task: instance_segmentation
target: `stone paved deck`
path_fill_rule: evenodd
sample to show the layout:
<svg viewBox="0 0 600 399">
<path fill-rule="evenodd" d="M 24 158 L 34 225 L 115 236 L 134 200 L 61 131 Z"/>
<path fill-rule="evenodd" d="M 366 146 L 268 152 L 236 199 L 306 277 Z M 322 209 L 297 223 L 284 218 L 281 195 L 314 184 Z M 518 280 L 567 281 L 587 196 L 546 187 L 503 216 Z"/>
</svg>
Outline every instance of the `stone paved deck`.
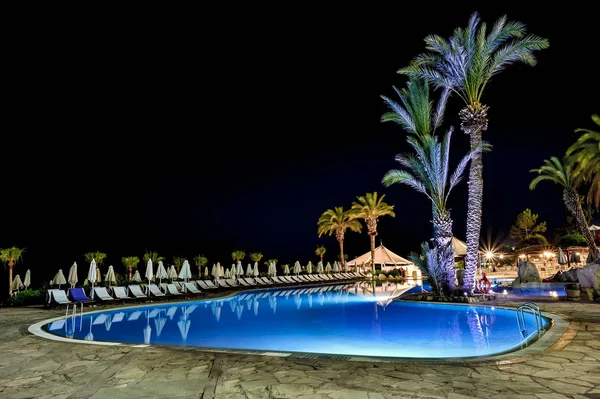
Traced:
<svg viewBox="0 0 600 399">
<path fill-rule="evenodd" d="M 496 359 L 480 361 L 377 362 L 212 353 L 174 348 L 155 347 L 139 348 L 66 343 L 48 340 L 30 334 L 27 329 L 34 322 L 60 315 L 61 312 L 30 308 L 0 309 L 0 399 L 94 398 L 125 399 L 145 398 L 259 398 L 342 399 L 441 398 L 453 399 L 470 398 L 535 398 L 544 399 L 600 397 L 600 303 L 537 302 L 543 310 L 564 316 L 571 322 L 563 337 L 550 348 L 512 354 L 500 362 Z M 508 298 L 496 301 L 497 306 L 516 306 L 524 300 L 512 301 Z"/>
</svg>

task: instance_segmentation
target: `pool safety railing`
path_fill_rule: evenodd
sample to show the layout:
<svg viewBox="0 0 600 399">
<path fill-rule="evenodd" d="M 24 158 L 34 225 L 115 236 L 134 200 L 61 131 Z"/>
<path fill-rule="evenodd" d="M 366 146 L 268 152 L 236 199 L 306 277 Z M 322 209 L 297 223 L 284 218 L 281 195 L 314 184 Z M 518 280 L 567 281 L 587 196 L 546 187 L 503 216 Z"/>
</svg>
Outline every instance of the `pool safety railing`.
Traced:
<svg viewBox="0 0 600 399">
<path fill-rule="evenodd" d="M 516 311 L 517 324 L 520 332 L 524 339 L 529 335 L 526 328 L 525 313 L 526 311 L 532 313 L 534 316 L 536 327 L 536 331 L 538 335 L 542 335 L 544 331 L 543 320 L 540 309 L 538 305 L 532 302 L 528 302 L 519 306 Z"/>
<path fill-rule="evenodd" d="M 74 302 L 72 305 L 72 314 L 71 316 L 74 320 L 77 314 L 78 305 L 80 305 L 80 315 L 83 315 L 83 308 L 84 306 L 82 302 Z M 68 317 L 69 309 L 70 304 L 67 304 L 66 307 L 65 319 Z"/>
</svg>

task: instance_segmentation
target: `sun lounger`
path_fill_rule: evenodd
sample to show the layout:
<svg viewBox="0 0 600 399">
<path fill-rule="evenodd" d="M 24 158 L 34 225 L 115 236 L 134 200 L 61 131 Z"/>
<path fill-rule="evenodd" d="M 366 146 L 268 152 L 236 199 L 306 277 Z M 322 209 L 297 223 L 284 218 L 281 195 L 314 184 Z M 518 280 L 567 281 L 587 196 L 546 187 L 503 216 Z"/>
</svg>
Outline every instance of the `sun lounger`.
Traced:
<svg viewBox="0 0 600 399">
<path fill-rule="evenodd" d="M 297 276 L 289 276 L 288 278 L 295 282 L 300 283 L 301 283 L 304 281 Z"/>
<path fill-rule="evenodd" d="M 104 301 L 108 302 L 116 300 L 115 299 L 110 295 L 105 287 L 94 287 L 93 289 L 94 295 L 101 299 L 103 301 Z"/>
<path fill-rule="evenodd" d="M 257 282 L 252 278 L 246 278 L 244 279 L 248 284 L 250 286 L 256 286 L 257 284 Z"/>
<path fill-rule="evenodd" d="M 282 277 L 274 276 L 273 275 L 272 279 L 275 283 L 280 284 L 289 284 L 289 282 L 285 280 L 282 279 Z"/>
<path fill-rule="evenodd" d="M 211 280 L 203 280 L 205 284 L 209 287 L 214 289 L 218 289 L 219 287 L 218 283 L 216 284 Z"/>
<path fill-rule="evenodd" d="M 246 279 L 240 278 L 239 277 L 237 281 L 240 285 L 245 286 L 249 286 L 249 284 L 244 280 Z"/>
<path fill-rule="evenodd" d="M 230 278 L 231 279 L 225 279 L 225 280 L 229 286 L 234 287 L 238 287 L 239 285 L 235 280 Z"/>
<path fill-rule="evenodd" d="M 165 297 L 166 295 L 166 294 L 162 292 L 156 284 L 149 284 L 148 286 L 149 292 L 152 296 L 157 297 Z"/>
<path fill-rule="evenodd" d="M 198 290 L 194 284 L 190 282 L 186 282 L 188 283 L 184 283 L 184 286 L 187 291 L 193 294 L 202 294 L 202 291 Z"/>
<path fill-rule="evenodd" d="M 68 298 L 65 291 L 63 290 L 55 289 L 51 289 L 47 291 L 49 297 L 48 300 L 48 304 L 52 303 L 60 305 L 65 305 L 74 304 Z"/>
<path fill-rule="evenodd" d="M 226 281 L 221 279 L 218 279 L 217 282 L 218 283 L 220 287 L 227 288 L 233 288 L 229 285 L 228 285 Z"/>
<path fill-rule="evenodd" d="M 170 295 L 177 296 L 182 295 L 181 291 L 180 293 L 179 291 L 174 283 L 168 283 L 170 284 L 166 284 L 166 293 Z M 164 296 L 164 295 L 160 290 L 159 292 Z M 154 294 L 152 291 L 150 292 Z"/>
<path fill-rule="evenodd" d="M 126 287 L 118 286 L 116 287 L 112 287 L 112 289 L 115 299 L 126 301 L 136 299 L 131 297 L 127 294 Z"/>
<path fill-rule="evenodd" d="M 270 280 L 266 277 L 256 277 L 256 279 L 259 283 L 260 285 L 261 281 L 264 285 L 273 285 L 274 283 L 274 282 Z"/>
<path fill-rule="evenodd" d="M 213 286 L 212 287 L 207 284 L 206 283 L 206 282 L 201 280 L 197 280 L 196 282 L 199 286 L 201 289 L 208 290 L 212 290 L 218 288 Z"/>
<path fill-rule="evenodd" d="M 138 299 L 143 298 L 147 298 L 147 295 L 143 293 L 141 287 L 138 285 L 129 285 L 128 288 L 129 288 L 129 292 L 136 298 Z"/>
<path fill-rule="evenodd" d="M 74 302 L 79 302 L 84 304 L 88 304 L 95 303 L 95 301 L 88 297 L 87 296 L 84 291 L 83 288 L 72 288 L 69 290 L 69 294 L 71 298 Z"/>
</svg>

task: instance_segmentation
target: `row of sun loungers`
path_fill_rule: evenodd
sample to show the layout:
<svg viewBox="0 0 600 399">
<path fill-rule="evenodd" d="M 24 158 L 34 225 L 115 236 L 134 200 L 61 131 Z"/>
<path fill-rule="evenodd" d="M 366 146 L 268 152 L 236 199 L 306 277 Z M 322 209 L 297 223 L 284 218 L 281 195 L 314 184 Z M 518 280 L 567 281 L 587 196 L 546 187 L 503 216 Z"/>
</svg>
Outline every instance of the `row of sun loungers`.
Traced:
<svg viewBox="0 0 600 399">
<path fill-rule="evenodd" d="M 347 273 L 300 275 L 294 276 L 256 277 L 241 277 L 234 279 L 200 280 L 193 282 L 179 282 L 152 284 L 145 285 L 145 292 L 141 285 L 118 286 L 109 288 L 103 287 L 92 287 L 93 292 L 88 297 L 83 288 L 71 288 L 67 290 L 53 289 L 48 290 L 47 301 L 47 306 L 66 306 L 76 304 L 88 305 L 100 303 L 114 303 L 140 300 L 157 299 L 187 298 L 202 295 L 206 292 L 227 289 L 254 288 L 258 287 L 266 288 L 307 284 L 311 285 L 325 283 L 329 284 L 344 283 L 358 279 L 362 279 L 365 275 L 355 272 Z"/>
</svg>

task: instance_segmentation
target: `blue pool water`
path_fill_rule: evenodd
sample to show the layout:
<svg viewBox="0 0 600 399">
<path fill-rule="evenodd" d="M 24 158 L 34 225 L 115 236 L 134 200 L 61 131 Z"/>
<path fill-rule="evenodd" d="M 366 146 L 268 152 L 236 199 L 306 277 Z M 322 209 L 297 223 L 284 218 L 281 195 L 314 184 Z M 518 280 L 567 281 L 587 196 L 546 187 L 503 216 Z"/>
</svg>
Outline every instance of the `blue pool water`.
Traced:
<svg viewBox="0 0 600 399">
<path fill-rule="evenodd" d="M 67 318 L 47 324 L 43 328 L 50 333 L 82 340 L 106 341 L 137 344 L 155 344 L 266 351 L 299 352 L 345 355 L 419 358 L 444 358 L 482 356 L 518 349 L 528 335 L 523 336 L 518 328 L 514 311 L 492 307 L 391 301 L 386 293 L 371 294 L 357 287 L 345 288 L 328 286 L 316 288 L 269 290 L 247 292 L 225 299 L 190 302 L 176 302 L 119 309 Z M 535 331 L 535 321 L 532 315 L 526 315 L 526 322 L 529 335 Z M 544 319 L 545 327 L 549 326 L 550 320 Z"/>
</svg>

